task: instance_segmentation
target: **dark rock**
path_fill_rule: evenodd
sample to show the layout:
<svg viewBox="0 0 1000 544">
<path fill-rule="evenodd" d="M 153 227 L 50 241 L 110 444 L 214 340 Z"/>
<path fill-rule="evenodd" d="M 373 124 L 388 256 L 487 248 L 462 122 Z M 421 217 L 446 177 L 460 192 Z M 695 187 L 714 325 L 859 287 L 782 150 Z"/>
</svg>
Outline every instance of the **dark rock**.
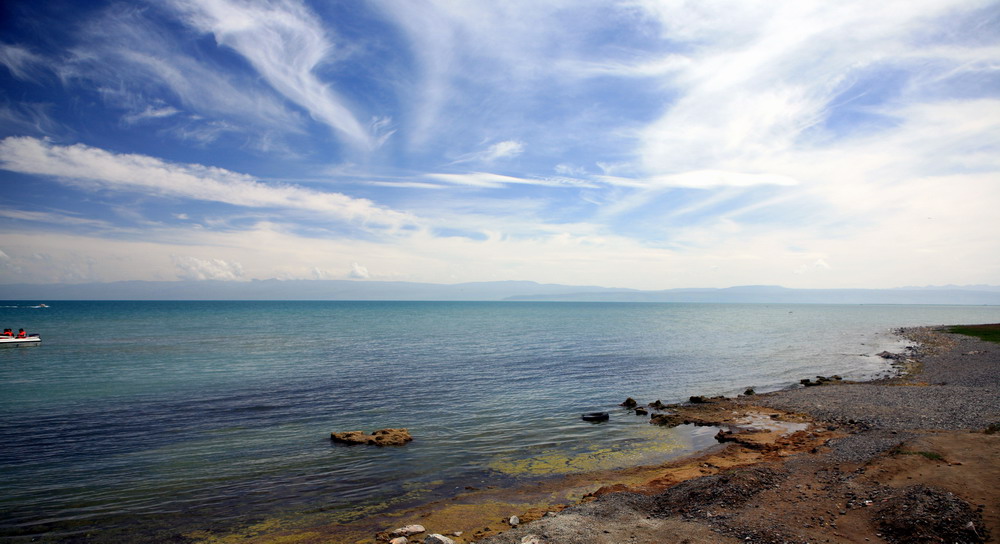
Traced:
<svg viewBox="0 0 1000 544">
<path fill-rule="evenodd" d="M 746 396 L 750 396 L 755 395 L 755 391 L 754 388 L 750 387 L 752 388 L 748 388 L 744 391 L 744 395 Z"/>
<path fill-rule="evenodd" d="M 331 433 L 331 440 L 336 443 L 353 444 L 363 444 L 381 446 L 400 446 L 405 444 L 413 439 L 407 429 L 403 428 L 397 429 L 384 429 L 378 430 L 369 435 L 361 431 L 335 432 Z"/>
<path fill-rule="evenodd" d="M 610 419 L 610 414 L 607 412 L 593 412 L 589 413 L 581 414 L 581 418 L 585 421 L 596 422 L 606 421 Z"/>
<path fill-rule="evenodd" d="M 648 415 L 648 410 L 645 408 L 641 407 L 637 407 L 633 410 L 635 410 L 636 415 Z"/>
<path fill-rule="evenodd" d="M 667 408 L 667 405 L 664 405 L 661 400 L 656 400 L 655 402 L 651 403 L 648 404 L 648 406 L 657 410 L 663 410 Z"/>
<path fill-rule="evenodd" d="M 627 408 L 632 408 L 636 407 L 638 403 L 633 398 L 629 397 L 623 402 L 620 405 Z"/>
<path fill-rule="evenodd" d="M 675 413 L 660 413 L 651 415 L 650 423 L 652 424 L 670 427 L 675 427 L 685 423 L 685 418 Z"/>
<path fill-rule="evenodd" d="M 734 433 L 731 431 L 720 430 L 715 436 L 716 440 L 721 443 L 729 442 L 733 442 L 737 440 Z"/>
</svg>

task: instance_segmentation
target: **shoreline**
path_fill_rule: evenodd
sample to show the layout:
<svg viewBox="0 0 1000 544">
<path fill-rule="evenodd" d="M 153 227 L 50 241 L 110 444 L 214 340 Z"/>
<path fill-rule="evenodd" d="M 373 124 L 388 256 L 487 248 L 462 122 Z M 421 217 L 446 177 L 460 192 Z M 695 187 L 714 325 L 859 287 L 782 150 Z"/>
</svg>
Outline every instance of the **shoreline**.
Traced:
<svg viewBox="0 0 1000 544">
<path fill-rule="evenodd" d="M 223 537 L 204 535 L 203 542 L 250 542 L 353 543 L 389 541 L 387 531 L 410 524 L 422 524 L 428 532 L 413 535 L 408 542 L 422 542 L 428 533 L 443 533 L 456 543 L 513 544 L 528 542 L 568 544 L 671 541 L 707 542 L 902 542 L 899 527 L 934 519 L 934 508 L 942 511 L 938 526 L 920 529 L 974 543 L 980 534 L 999 535 L 1000 471 L 992 460 L 1000 457 L 1000 435 L 981 432 L 989 425 L 1000 423 L 1000 345 L 920 327 L 896 331 L 921 346 L 900 359 L 906 370 L 897 376 L 862 382 L 830 381 L 820 387 L 806 387 L 670 407 L 678 416 L 673 421 L 720 426 L 719 445 L 663 464 L 577 474 L 514 488 L 467 489 L 454 496 L 404 510 L 370 516 L 356 522 L 305 527 L 258 526 Z M 923 520 L 894 519 L 891 511 L 921 512 Z M 519 517 L 517 526 L 510 524 L 511 515 Z"/>
</svg>

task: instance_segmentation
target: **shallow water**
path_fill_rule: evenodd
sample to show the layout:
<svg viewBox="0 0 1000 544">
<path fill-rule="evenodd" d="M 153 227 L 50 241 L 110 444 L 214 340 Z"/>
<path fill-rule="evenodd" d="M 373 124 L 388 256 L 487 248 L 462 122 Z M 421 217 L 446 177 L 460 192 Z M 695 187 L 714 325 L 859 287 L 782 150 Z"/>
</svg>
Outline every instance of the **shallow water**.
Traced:
<svg viewBox="0 0 1000 544">
<path fill-rule="evenodd" d="M 49 308 L 10 302 L 0 309 L 0 325 L 42 334 L 42 347 L 0 349 L 0 430 L 5 442 L 0 452 L 0 535 L 70 535 L 139 525 L 172 534 L 208 527 L 219 530 L 283 512 L 322 512 L 345 519 L 369 506 L 400 497 L 417 498 L 470 482 L 502 481 L 658 461 L 710 442 L 703 433 L 680 431 L 669 435 L 616 407 L 627 395 L 645 401 L 676 402 L 694 394 L 736 394 L 753 385 L 758 392 L 781 388 L 821 373 L 861 379 L 886 370 L 886 362 L 872 354 L 904 345 L 888 331 L 898 326 L 1000 322 L 1000 307 L 413 302 L 48 302 Z M 417 439 L 406 447 L 381 449 L 335 446 L 328 440 L 330 431 L 407 427 Z M 579 420 L 580 412 L 612 410 L 612 421 L 595 425 Z"/>
</svg>

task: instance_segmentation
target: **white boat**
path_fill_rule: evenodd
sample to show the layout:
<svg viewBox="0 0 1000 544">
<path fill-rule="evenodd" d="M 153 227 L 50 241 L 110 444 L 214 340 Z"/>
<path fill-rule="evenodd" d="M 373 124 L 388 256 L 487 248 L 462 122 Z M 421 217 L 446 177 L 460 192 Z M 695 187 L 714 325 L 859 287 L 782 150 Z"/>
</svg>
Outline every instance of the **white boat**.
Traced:
<svg viewBox="0 0 1000 544">
<path fill-rule="evenodd" d="M 37 333 L 24 338 L 19 338 L 7 336 L 0 336 L 0 347 L 27 347 L 41 345 L 41 338 Z"/>
</svg>

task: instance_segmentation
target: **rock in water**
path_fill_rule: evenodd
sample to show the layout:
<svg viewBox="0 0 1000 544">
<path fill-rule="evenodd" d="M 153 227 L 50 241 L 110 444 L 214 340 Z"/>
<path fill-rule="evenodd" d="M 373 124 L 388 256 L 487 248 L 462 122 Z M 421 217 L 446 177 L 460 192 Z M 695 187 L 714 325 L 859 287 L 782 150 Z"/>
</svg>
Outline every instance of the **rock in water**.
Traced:
<svg viewBox="0 0 1000 544">
<path fill-rule="evenodd" d="M 413 439 L 408 430 L 404 428 L 398 429 L 383 429 L 375 431 L 370 435 L 366 434 L 362 431 L 337 432 L 331 433 L 331 440 L 335 442 L 349 444 L 364 444 L 380 446 L 398 446 L 403 445 Z"/>
<path fill-rule="evenodd" d="M 624 401 L 624 402 L 619 405 L 628 408 L 632 408 L 636 407 L 638 403 L 633 398 L 629 397 Z"/>
</svg>

